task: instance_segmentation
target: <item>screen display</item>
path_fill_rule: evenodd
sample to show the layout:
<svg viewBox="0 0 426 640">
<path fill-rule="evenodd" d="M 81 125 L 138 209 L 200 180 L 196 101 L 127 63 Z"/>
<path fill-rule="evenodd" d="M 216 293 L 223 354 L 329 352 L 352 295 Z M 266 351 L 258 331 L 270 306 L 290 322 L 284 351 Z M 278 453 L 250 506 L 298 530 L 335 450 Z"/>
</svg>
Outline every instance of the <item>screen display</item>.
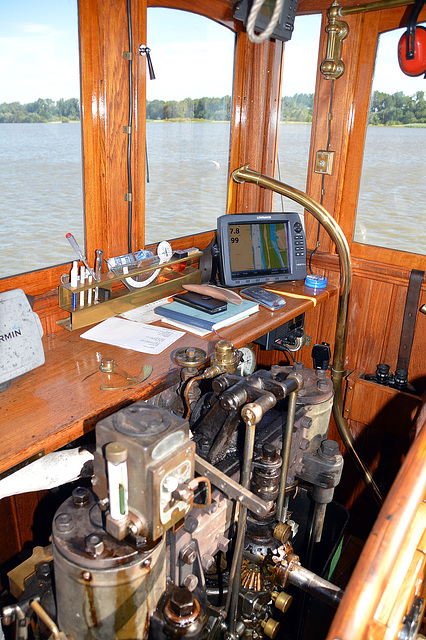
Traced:
<svg viewBox="0 0 426 640">
<path fill-rule="evenodd" d="M 278 270 L 282 273 L 289 273 L 288 222 L 278 223 L 229 224 L 228 229 L 231 268 L 232 276 L 237 278 L 254 271 L 259 275 L 266 275 Z"/>
<path fill-rule="evenodd" d="M 260 15 L 266 19 L 269 20 L 273 17 L 272 16 L 275 6 L 275 0 L 265 0 L 260 9 Z"/>
</svg>

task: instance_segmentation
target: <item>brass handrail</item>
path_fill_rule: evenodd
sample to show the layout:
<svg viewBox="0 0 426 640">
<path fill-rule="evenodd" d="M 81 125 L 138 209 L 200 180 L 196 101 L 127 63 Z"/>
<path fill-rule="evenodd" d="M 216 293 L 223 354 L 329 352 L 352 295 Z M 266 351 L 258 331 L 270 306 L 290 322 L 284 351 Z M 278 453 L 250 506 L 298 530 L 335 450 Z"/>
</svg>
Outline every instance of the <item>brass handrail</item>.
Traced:
<svg viewBox="0 0 426 640">
<path fill-rule="evenodd" d="M 320 70 L 327 80 L 335 80 L 343 76 L 345 69 L 345 64 L 342 57 L 343 47 L 343 43 L 349 32 L 349 24 L 340 18 L 345 17 L 343 16 L 376 10 L 385 9 L 413 4 L 415 0 L 379 0 L 375 2 L 370 2 L 365 4 L 346 7 L 340 7 L 337 0 L 335 0 L 328 11 L 328 23 L 325 29 L 328 35 L 326 56 L 325 60 L 321 63 Z"/>
<path fill-rule="evenodd" d="M 407 5 L 414 4 L 415 0 L 376 0 L 378 1 L 368 3 L 361 5 L 357 5 L 346 7 L 340 7 L 338 12 L 340 16 L 350 15 L 358 13 L 384 9 L 394 8 Z"/>
<path fill-rule="evenodd" d="M 234 181 L 238 183 L 249 182 L 270 190 L 288 198 L 303 206 L 307 210 L 321 223 L 335 244 L 340 263 L 341 282 L 336 327 L 334 354 L 332 366 L 332 379 L 334 391 L 333 413 L 338 430 L 343 442 L 359 471 L 366 486 L 370 489 L 379 505 L 383 502 L 382 495 L 373 478 L 372 473 L 368 465 L 356 450 L 353 438 L 343 414 L 343 399 L 342 384 L 344 372 L 344 356 L 346 343 L 349 296 L 352 282 L 352 268 L 348 243 L 339 225 L 323 206 L 305 193 L 280 181 L 250 169 L 245 165 L 234 171 L 233 176 Z"/>
</svg>

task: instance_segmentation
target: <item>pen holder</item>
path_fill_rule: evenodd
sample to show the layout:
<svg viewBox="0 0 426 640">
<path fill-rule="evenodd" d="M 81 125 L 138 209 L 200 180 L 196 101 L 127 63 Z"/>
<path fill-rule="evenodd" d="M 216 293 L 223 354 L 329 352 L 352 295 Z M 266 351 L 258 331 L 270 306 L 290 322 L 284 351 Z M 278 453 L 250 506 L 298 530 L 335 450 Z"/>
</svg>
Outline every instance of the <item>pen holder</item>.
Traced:
<svg viewBox="0 0 426 640">
<path fill-rule="evenodd" d="M 109 272 L 102 275 L 99 281 L 73 287 L 69 284 L 59 285 L 59 307 L 70 314 L 69 318 L 58 320 L 57 324 L 70 331 L 90 325 L 168 296 L 180 291 L 184 284 L 201 283 L 201 271 L 191 265 L 192 261 L 196 260 L 203 254 L 199 251 L 191 256 L 137 269 L 128 274 Z M 155 271 L 159 271 L 152 282 L 140 288 L 131 287 L 130 290 L 112 286 L 128 278 L 134 279 L 141 274 L 146 274 L 148 280 L 153 276 Z M 87 302 L 91 297 L 91 303 Z"/>
</svg>

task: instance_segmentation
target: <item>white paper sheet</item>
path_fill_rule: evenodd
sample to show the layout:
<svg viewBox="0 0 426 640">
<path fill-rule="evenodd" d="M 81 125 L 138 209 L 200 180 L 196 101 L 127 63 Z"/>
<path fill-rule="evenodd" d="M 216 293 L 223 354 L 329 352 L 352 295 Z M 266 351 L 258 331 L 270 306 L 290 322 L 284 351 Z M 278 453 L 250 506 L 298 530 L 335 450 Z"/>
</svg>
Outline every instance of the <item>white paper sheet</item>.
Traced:
<svg viewBox="0 0 426 640">
<path fill-rule="evenodd" d="M 154 355 L 158 355 L 182 336 L 185 335 L 184 332 L 131 321 L 117 317 L 113 317 L 106 320 L 81 335 L 82 338 Z"/>
<path fill-rule="evenodd" d="M 158 306 L 168 303 L 172 302 L 173 298 L 174 297 L 170 296 L 164 298 L 131 310 L 120 314 L 120 317 L 126 318 L 133 321 L 140 322 L 148 324 L 155 322 L 159 320 L 159 316 L 154 313 L 154 309 Z"/>
</svg>

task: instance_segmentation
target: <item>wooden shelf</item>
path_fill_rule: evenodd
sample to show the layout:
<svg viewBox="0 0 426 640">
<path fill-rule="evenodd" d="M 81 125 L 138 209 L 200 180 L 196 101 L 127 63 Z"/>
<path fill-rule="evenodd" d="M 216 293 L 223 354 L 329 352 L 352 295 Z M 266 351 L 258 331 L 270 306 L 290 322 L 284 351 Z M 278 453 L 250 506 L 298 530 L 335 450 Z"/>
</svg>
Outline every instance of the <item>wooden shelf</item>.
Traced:
<svg viewBox="0 0 426 640">
<path fill-rule="evenodd" d="M 12 381 L 11 386 L 0 394 L 0 430 L 2 445 L 0 456 L 0 475 L 36 456 L 40 456 L 55 450 L 75 440 L 94 428 L 98 420 L 137 400 L 149 398 L 178 381 L 180 369 L 173 361 L 173 353 L 182 347 L 195 346 L 204 348 L 210 356 L 219 337 L 214 332 L 203 338 L 188 333 L 174 343 L 170 349 L 157 356 L 152 356 L 79 338 L 84 328 L 71 333 L 65 330 L 46 335 L 43 339 L 46 361 L 44 365 Z M 337 294 L 337 287 L 329 285 L 327 289 L 314 296 L 305 288 L 303 283 L 275 285 L 273 288 L 298 297 L 287 297 L 285 309 L 271 313 L 262 307 L 259 312 L 236 324 L 220 331 L 221 337 L 231 340 L 236 348 L 242 346 Z M 137 375 L 144 364 L 152 364 L 153 372 L 147 380 L 126 390 L 104 391 L 99 387 L 107 378 L 99 370 L 100 360 L 106 357 L 114 358 L 121 368 L 133 375 Z"/>
</svg>

